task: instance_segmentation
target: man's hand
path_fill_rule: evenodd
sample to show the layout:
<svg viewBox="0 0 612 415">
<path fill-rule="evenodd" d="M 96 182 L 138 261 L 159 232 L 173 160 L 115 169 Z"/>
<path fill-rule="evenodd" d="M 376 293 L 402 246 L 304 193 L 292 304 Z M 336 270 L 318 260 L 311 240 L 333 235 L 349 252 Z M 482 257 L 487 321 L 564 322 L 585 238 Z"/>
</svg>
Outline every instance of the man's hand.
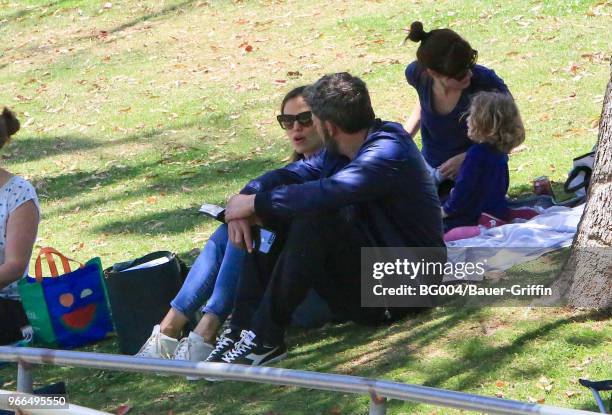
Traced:
<svg viewBox="0 0 612 415">
<path fill-rule="evenodd" d="M 450 179 L 454 180 L 456 177 L 465 158 L 466 154 L 465 152 L 452 157 L 440 165 L 438 169 L 443 176 Z"/>
<path fill-rule="evenodd" d="M 241 219 L 247 219 L 254 215 L 255 213 L 254 203 L 255 199 L 255 195 L 244 195 L 238 194 L 230 198 L 226 206 L 225 211 L 225 221 L 228 223 L 234 220 Z"/>
<path fill-rule="evenodd" d="M 238 247 L 247 250 L 250 254 L 253 249 L 253 242 L 251 230 L 251 224 L 249 220 L 245 219 L 237 219 L 228 222 L 228 237 L 231 242 Z"/>
</svg>

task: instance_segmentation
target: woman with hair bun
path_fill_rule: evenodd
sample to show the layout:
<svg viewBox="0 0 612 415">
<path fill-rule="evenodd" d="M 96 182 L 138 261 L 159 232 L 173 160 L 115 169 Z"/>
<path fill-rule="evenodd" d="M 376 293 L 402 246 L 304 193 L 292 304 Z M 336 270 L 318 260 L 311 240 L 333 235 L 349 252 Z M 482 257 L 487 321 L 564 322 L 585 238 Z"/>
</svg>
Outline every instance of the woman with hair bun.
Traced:
<svg viewBox="0 0 612 415">
<path fill-rule="evenodd" d="M 455 180 L 467 151 L 471 144 L 467 134 L 466 113 L 470 105 L 470 96 L 481 91 L 494 91 L 511 94 L 503 80 L 497 76 L 493 70 L 476 64 L 478 53 L 468 42 L 455 32 L 449 29 L 437 29 L 426 32 L 421 22 L 416 21 L 411 24 L 410 32 L 407 39 L 420 43 L 416 54 L 417 60 L 409 64 L 404 73 L 409 84 L 416 89 L 419 98 L 407 122 L 406 130 L 414 137 L 421 128 L 422 146 L 422 154 L 437 186 L 446 179 Z"/>
<path fill-rule="evenodd" d="M 21 303 L 17 288 L 18 281 L 27 274 L 29 262 L 38 227 L 40 209 L 35 189 L 28 181 L 0 167 L 0 345 L 11 344 L 29 336 L 31 331 L 27 318 Z M 0 116 L 0 148 L 4 147 L 10 139 L 20 128 L 20 124 L 14 113 L 5 107 Z"/>
</svg>

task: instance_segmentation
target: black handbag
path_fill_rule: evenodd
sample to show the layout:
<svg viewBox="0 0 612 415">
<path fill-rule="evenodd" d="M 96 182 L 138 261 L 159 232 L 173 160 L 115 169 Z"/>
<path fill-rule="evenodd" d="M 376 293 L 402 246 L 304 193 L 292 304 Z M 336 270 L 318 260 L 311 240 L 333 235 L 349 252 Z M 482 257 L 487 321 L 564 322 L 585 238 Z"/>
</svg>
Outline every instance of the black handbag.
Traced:
<svg viewBox="0 0 612 415">
<path fill-rule="evenodd" d="M 138 352 L 141 346 L 148 338 L 154 325 L 159 324 L 170 308 L 170 302 L 180 289 L 188 270 L 187 266 L 173 253 L 166 251 L 159 251 L 144 256 L 135 260 L 116 264 L 105 270 L 105 274 L 112 314 L 121 353 L 132 355 Z M 129 269 L 159 259 L 164 263 L 144 268 Z"/>
</svg>

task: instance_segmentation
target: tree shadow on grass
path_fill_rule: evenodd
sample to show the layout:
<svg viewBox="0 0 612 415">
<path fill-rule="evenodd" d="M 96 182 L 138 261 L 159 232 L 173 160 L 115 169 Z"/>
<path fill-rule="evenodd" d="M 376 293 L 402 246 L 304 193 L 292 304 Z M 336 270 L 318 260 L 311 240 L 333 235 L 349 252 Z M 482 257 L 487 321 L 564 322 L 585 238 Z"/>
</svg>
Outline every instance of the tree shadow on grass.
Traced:
<svg viewBox="0 0 612 415">
<path fill-rule="evenodd" d="M 19 136 L 10 145 L 1 158 L 14 162 L 31 162 L 47 158 L 52 158 L 57 156 L 92 150 L 99 148 L 108 148 L 141 141 L 142 140 L 155 138 L 161 136 L 168 131 L 186 129 L 193 127 L 201 123 L 203 120 L 194 120 L 194 121 L 172 124 L 164 128 L 152 128 L 111 140 L 94 139 L 87 136 L 81 136 L 65 135 L 46 137 L 42 137 L 31 135 L 23 136 Z"/>
<path fill-rule="evenodd" d="M 160 235 L 179 234 L 191 230 L 199 224 L 203 219 L 202 215 L 198 212 L 196 208 L 190 207 L 188 208 L 179 208 L 149 213 L 135 217 L 132 217 L 128 220 L 116 220 L 94 228 L 95 232 L 114 235 L 131 234 Z"/>
<path fill-rule="evenodd" d="M 105 29 L 106 32 L 112 34 L 118 33 L 142 23 L 155 19 L 165 17 L 173 13 L 192 6 L 197 0 L 184 0 L 182 2 L 164 7 L 162 10 L 146 14 L 125 22 L 107 30 Z M 67 48 L 80 42 L 87 41 L 89 47 L 86 47 L 71 55 L 71 59 L 88 51 L 93 45 L 90 41 L 98 39 L 98 32 L 94 34 L 69 38 L 62 42 L 54 43 L 52 48 L 56 49 Z M 28 15 L 33 11 L 42 7 L 47 7 L 58 6 L 54 10 L 46 12 L 46 15 L 52 15 L 55 11 L 60 9 L 62 4 L 70 0 L 61 0 L 49 3 L 45 6 L 40 6 L 30 9 L 22 9 L 7 17 L 8 20 L 14 20 Z M 47 51 L 39 45 L 33 45 L 24 49 L 29 55 L 47 53 Z"/>
<path fill-rule="evenodd" d="M 67 135 L 60 135 L 62 136 L 48 137 L 27 136 L 23 137 L 19 136 L 15 141 L 11 143 L 7 150 L 1 157 L 12 162 L 29 162 L 51 157 L 95 149 L 105 145 L 114 145 L 111 143 L 106 143 L 86 137 L 73 136 Z"/>
<path fill-rule="evenodd" d="M 427 386 L 437 386 L 454 377 L 461 375 L 458 388 L 462 390 L 477 385 L 486 376 L 496 372 L 501 367 L 507 365 L 532 342 L 540 338 L 548 336 L 552 332 L 565 325 L 575 323 L 587 321 L 596 316 L 596 312 L 588 314 L 555 321 L 525 332 L 513 340 L 510 344 L 498 347 L 487 344 L 483 338 L 476 338 L 468 339 L 457 345 L 456 349 L 458 356 L 442 365 L 438 365 L 435 371 L 423 384 Z M 531 377 L 544 373 L 548 368 L 541 366 L 537 369 L 533 368 L 529 370 Z M 604 342 L 601 338 L 599 343 Z"/>
<path fill-rule="evenodd" d="M 54 6 L 61 6 L 63 2 L 64 4 L 70 0 L 59 0 L 55 1 L 49 2 L 45 4 L 23 8 L 12 13 L 7 15 L 0 15 L 0 19 L 4 20 L 8 23 L 14 20 L 18 20 L 19 19 L 27 16 L 36 10 L 48 8 Z"/>
<path fill-rule="evenodd" d="M 124 402 L 131 404 L 134 414 L 166 413 L 171 410 L 178 414 L 262 414 L 270 412 L 282 415 L 298 413 L 328 413 L 335 407 L 346 413 L 356 414 L 365 413 L 367 398 L 354 395 L 297 388 L 239 382 L 186 382 L 179 377 L 164 377 L 87 369 L 49 368 L 35 372 L 35 379 L 51 382 L 67 379 L 72 401 L 90 407 L 109 410 Z M 314 345 L 305 352 L 290 352 L 290 358 L 281 366 L 291 368 L 346 373 L 383 379 L 415 358 L 411 352 L 443 340 L 457 324 L 483 319 L 482 310 L 465 310 L 448 308 L 429 311 L 382 328 L 362 327 L 351 324 L 338 324 L 307 332 L 291 330 L 288 344 L 310 342 Z M 525 331 L 505 346 L 492 347 L 479 338 L 463 339 L 457 345 L 458 354 L 434 368 L 421 359 L 425 366 L 420 372 L 426 376 L 425 385 L 441 386 L 450 378 L 466 374 L 457 389 L 470 388 L 493 376 L 503 365 L 507 365 L 528 346 L 538 340 L 552 335 L 554 331 L 566 325 L 608 318 L 608 314 L 593 312 L 558 320 Z M 91 347 L 92 351 L 116 354 L 116 344 L 113 340 Z M 418 404 L 391 400 L 389 407 L 408 411 L 416 408 Z M 523 373 L 530 378 L 538 378 L 547 368 L 529 367 Z M 382 351 L 373 360 L 366 360 L 367 355 Z M 363 348 L 363 352 L 350 354 L 352 348 Z M 353 369 L 341 366 L 354 361 Z M 589 404 L 585 409 L 594 410 Z"/>
<path fill-rule="evenodd" d="M 172 13 L 191 6 L 197 1 L 195 0 L 185 0 L 183 2 L 169 6 L 168 6 L 157 12 L 150 13 L 139 17 L 117 26 L 113 28 L 108 31 L 110 33 L 115 33 L 123 31 L 136 25 L 150 20 L 166 16 Z"/>
<path fill-rule="evenodd" d="M 121 183 L 128 183 L 132 180 L 142 177 L 143 183 L 141 188 L 127 190 L 121 193 L 111 195 L 107 194 L 89 201 L 79 201 L 71 202 L 67 199 L 67 204 L 56 211 L 52 210 L 53 214 L 62 213 L 67 213 L 75 209 L 87 209 L 120 202 L 125 200 L 136 199 L 144 200 L 148 196 L 162 193 L 166 196 L 184 192 L 186 188 L 199 193 L 205 193 L 206 186 L 227 186 L 231 183 L 245 184 L 248 180 L 261 174 L 267 166 L 273 163 L 267 158 L 261 158 L 246 160 L 237 155 L 233 158 L 220 162 L 211 162 L 206 166 L 199 166 L 181 165 L 177 167 L 158 160 L 151 160 L 130 165 L 114 164 L 102 170 L 88 171 L 77 171 L 47 178 L 40 185 L 40 194 L 51 200 L 76 198 L 83 193 L 102 193 L 104 188 Z M 213 200 L 209 198 L 201 202 L 218 203 L 223 201 Z"/>
</svg>

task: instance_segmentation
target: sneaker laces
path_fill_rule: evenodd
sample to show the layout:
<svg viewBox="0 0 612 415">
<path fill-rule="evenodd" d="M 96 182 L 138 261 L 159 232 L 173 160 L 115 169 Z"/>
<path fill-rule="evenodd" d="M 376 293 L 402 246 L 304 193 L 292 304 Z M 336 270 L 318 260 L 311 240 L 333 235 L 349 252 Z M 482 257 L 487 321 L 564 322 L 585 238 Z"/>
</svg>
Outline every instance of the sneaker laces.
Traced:
<svg viewBox="0 0 612 415">
<path fill-rule="evenodd" d="M 22 327 L 21 330 L 22 335 L 24 340 L 28 343 L 32 342 L 34 334 L 34 331 L 32 326 L 28 325 L 29 326 Z"/>
<path fill-rule="evenodd" d="M 189 360 L 190 352 L 190 344 L 189 339 L 186 337 L 180 340 L 178 344 L 175 352 L 173 358 L 177 360 Z"/>
<path fill-rule="evenodd" d="M 255 338 L 255 333 L 251 331 L 242 330 L 241 334 L 241 338 L 235 345 L 233 349 L 229 351 L 222 359 L 229 363 L 241 355 L 244 354 L 254 348 L 256 345 L 253 341 Z"/>
<path fill-rule="evenodd" d="M 227 329 L 227 330 L 223 332 L 221 336 L 217 341 L 215 347 L 211 353 L 211 354 L 220 352 L 222 349 L 230 345 L 233 341 L 232 339 L 227 336 L 231 331 L 231 329 Z"/>
</svg>

